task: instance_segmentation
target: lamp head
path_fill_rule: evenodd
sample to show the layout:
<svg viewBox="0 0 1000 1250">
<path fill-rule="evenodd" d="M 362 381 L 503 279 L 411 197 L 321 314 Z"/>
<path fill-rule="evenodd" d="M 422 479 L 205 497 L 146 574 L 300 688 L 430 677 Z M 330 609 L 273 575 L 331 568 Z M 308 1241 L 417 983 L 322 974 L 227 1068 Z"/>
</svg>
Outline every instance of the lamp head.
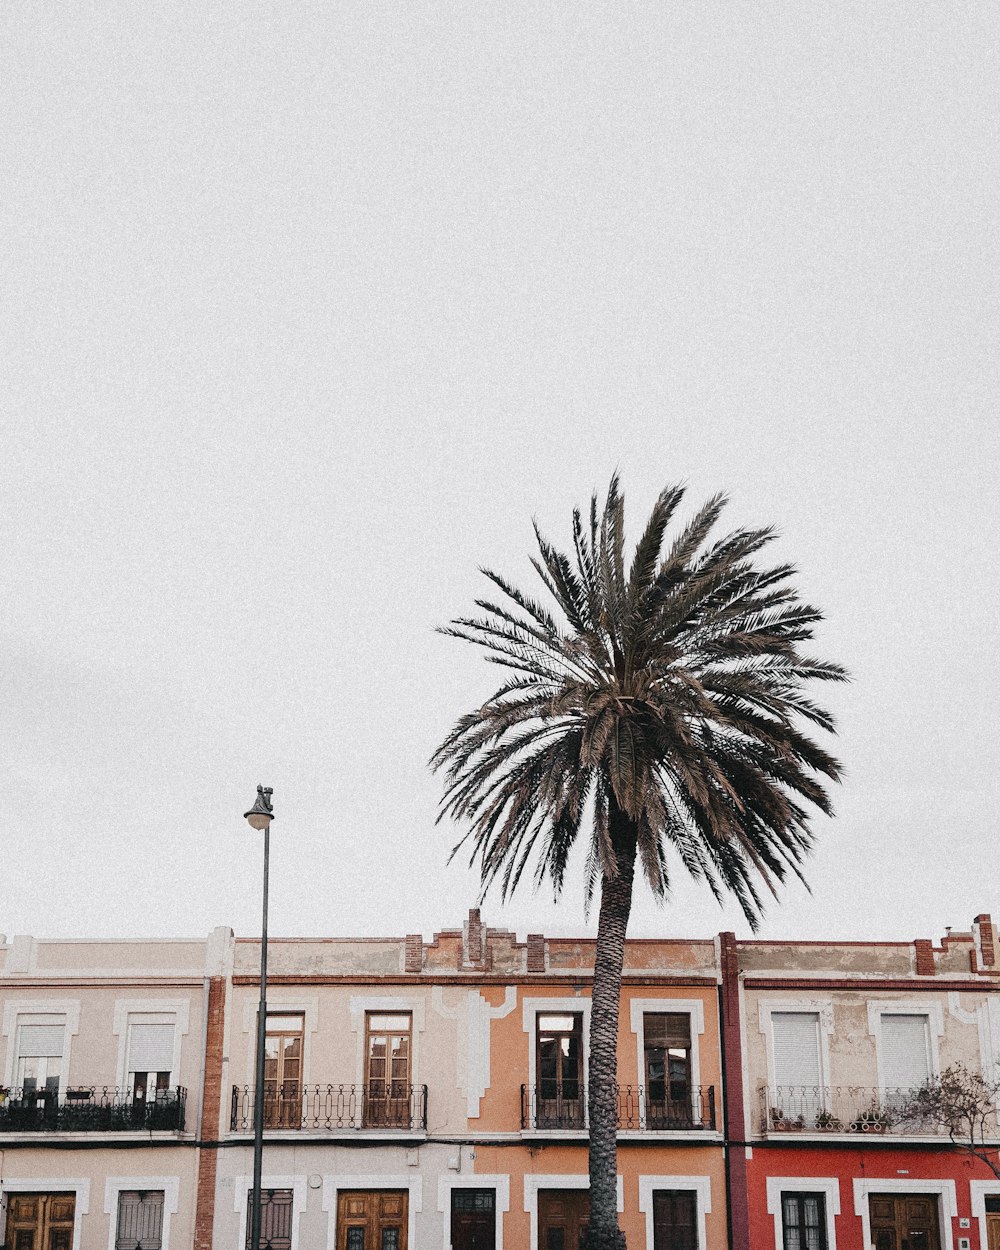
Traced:
<svg viewBox="0 0 1000 1250">
<path fill-rule="evenodd" d="M 248 811 L 244 815 L 251 827 L 258 831 L 267 829 L 274 816 L 271 800 L 273 789 L 257 785 L 257 798 L 252 808 Z"/>
</svg>

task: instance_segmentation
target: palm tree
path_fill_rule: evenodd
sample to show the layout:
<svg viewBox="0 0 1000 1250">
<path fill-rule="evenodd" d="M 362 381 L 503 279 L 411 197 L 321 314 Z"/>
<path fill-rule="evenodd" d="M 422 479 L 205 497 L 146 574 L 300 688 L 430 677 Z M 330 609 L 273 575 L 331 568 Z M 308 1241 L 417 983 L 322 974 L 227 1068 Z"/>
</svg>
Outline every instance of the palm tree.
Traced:
<svg viewBox="0 0 1000 1250">
<path fill-rule="evenodd" d="M 593 496 L 588 523 L 574 510 L 572 558 L 551 546 L 535 528 L 540 557 L 532 562 L 560 617 L 489 569 L 483 571 L 502 595 L 501 601 L 476 600 L 481 616 L 457 619 L 441 631 L 485 648 L 486 658 L 509 671 L 494 696 L 459 720 L 432 757 L 432 768 L 445 770 L 446 786 L 439 813 L 469 827 L 454 850 L 471 841 L 471 862 L 480 861 L 484 894 L 497 878 L 505 899 L 533 861 L 536 885 L 548 878 L 559 896 L 570 850 L 582 832 L 587 844 L 586 898 L 601 885 L 593 987 L 588 1080 L 590 1212 L 587 1250 L 624 1250 L 616 1209 L 616 1061 L 622 968 L 636 862 L 653 894 L 662 901 L 668 894 L 674 857 L 720 901 L 731 892 L 755 929 L 761 910 L 760 883 L 772 890 L 811 848 L 807 807 L 830 813 L 829 799 L 817 775 L 837 780 L 841 766 L 795 725 L 802 721 L 832 732 L 832 717 L 803 693 L 807 680 L 845 681 L 844 669 L 800 653 L 821 613 L 800 601 L 791 586 L 792 567 L 757 568 L 753 557 L 775 537 L 772 529 L 738 530 L 709 544 L 708 537 L 726 502 L 722 495 L 711 499 L 665 548 L 666 532 L 685 491 L 669 486 L 658 498 L 625 574 L 624 503 L 614 476 L 602 510 Z"/>
</svg>

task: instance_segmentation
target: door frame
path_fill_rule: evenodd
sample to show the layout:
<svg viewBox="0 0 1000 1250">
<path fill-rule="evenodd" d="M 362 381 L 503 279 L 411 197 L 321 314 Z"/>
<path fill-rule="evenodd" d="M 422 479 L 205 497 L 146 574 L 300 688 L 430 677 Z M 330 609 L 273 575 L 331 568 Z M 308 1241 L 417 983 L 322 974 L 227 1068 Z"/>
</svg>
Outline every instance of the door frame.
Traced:
<svg viewBox="0 0 1000 1250">
<path fill-rule="evenodd" d="M 684 1190 L 695 1192 L 696 1226 L 699 1250 L 707 1250 L 707 1215 L 712 1212 L 711 1191 L 711 1177 L 707 1175 L 655 1175 L 643 1174 L 638 1177 L 639 1191 L 638 1209 L 645 1217 L 645 1250 L 654 1250 L 654 1226 L 653 1193 L 657 1190 Z M 830 1250 L 836 1250 L 835 1243 L 830 1242 Z M 783 1250 L 779 1244 L 778 1250 Z"/>
<path fill-rule="evenodd" d="M 589 1189 L 589 1174 L 524 1174 L 524 1211 L 529 1214 L 530 1228 L 530 1250 L 539 1250 L 538 1209 L 538 1190 L 543 1189 Z M 624 1213 L 624 1200 L 623 1177 L 620 1172 L 616 1178 L 616 1209 L 619 1214 Z"/>
<path fill-rule="evenodd" d="M 160 1190 L 164 1193 L 163 1216 L 161 1232 L 161 1250 L 170 1250 L 170 1217 L 178 1212 L 180 1179 L 177 1175 L 154 1177 L 138 1176 L 128 1176 L 108 1177 L 105 1182 L 104 1211 L 109 1217 L 110 1228 L 108 1250 L 114 1250 L 116 1238 L 116 1228 L 119 1194 L 123 1191 L 139 1190 L 143 1191 Z"/>
<path fill-rule="evenodd" d="M 422 1210 L 423 1185 L 422 1176 L 409 1174 L 327 1174 L 323 1176 L 322 1207 L 328 1218 L 327 1250 L 336 1250 L 338 1198 L 341 1190 L 403 1190 L 408 1192 L 407 1211 L 407 1244 L 411 1249 L 417 1247 L 416 1232 L 416 1214 Z"/>
<path fill-rule="evenodd" d="M 261 1190 L 270 1189 L 292 1190 L 292 1217 L 291 1250 L 298 1250 L 300 1223 L 307 1201 L 307 1179 L 304 1174 L 286 1175 L 264 1174 L 261 1179 Z M 241 1174 L 234 1177 L 234 1211 L 239 1215 L 239 1236 L 236 1245 L 240 1247 L 246 1246 L 248 1222 L 250 1218 L 250 1204 L 248 1196 L 253 1187 L 253 1174 Z"/>
<path fill-rule="evenodd" d="M 5 1203 L 8 1195 L 14 1193 L 40 1193 L 53 1192 L 62 1193 L 73 1192 L 75 1196 L 73 1242 L 73 1250 L 79 1250 L 81 1242 L 82 1217 L 89 1213 L 90 1180 L 81 1178 L 47 1177 L 26 1179 L 4 1178 L 0 1185 L 0 1199 Z"/>
<path fill-rule="evenodd" d="M 438 1180 L 437 1208 L 443 1215 L 443 1250 L 452 1250 L 451 1233 L 451 1195 L 453 1190 L 463 1188 L 487 1189 L 492 1187 L 496 1192 L 496 1250 L 503 1250 L 503 1238 L 504 1216 L 510 1209 L 510 1179 L 508 1174 L 485 1174 L 453 1175 L 440 1176 Z"/>
<path fill-rule="evenodd" d="M 1000 1197 L 1000 1180 L 983 1180 L 975 1179 L 969 1181 L 971 1216 L 978 1221 L 980 1233 L 980 1247 L 987 1247 L 987 1222 L 985 1204 L 985 1197 L 990 1196 Z"/>
<path fill-rule="evenodd" d="M 924 1194 L 938 1197 L 938 1216 L 942 1250 L 955 1250 L 952 1229 L 952 1221 L 958 1218 L 956 1187 L 955 1180 L 899 1178 L 854 1178 L 853 1183 L 855 1212 L 862 1221 L 864 1246 L 871 1246 L 871 1225 L 868 1199 L 873 1195 L 915 1195 Z"/>
</svg>

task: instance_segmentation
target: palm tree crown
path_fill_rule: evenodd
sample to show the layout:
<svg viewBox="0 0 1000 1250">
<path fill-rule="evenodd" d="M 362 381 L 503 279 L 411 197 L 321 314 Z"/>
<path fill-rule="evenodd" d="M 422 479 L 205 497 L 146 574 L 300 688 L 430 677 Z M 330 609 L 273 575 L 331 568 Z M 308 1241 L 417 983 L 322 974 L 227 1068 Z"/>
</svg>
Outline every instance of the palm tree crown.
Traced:
<svg viewBox="0 0 1000 1250">
<path fill-rule="evenodd" d="M 482 616 L 457 619 L 444 632 L 484 647 L 487 658 L 509 670 L 508 679 L 485 704 L 460 719 L 431 759 L 448 777 L 440 812 L 468 825 L 473 860 L 480 858 L 484 891 L 499 876 L 504 895 L 515 889 L 533 855 L 537 882 L 549 877 L 560 892 L 570 849 L 584 827 L 588 842 L 587 899 L 600 881 L 601 896 L 593 979 L 588 1089 L 590 1209 L 587 1244 L 590 1250 L 625 1250 L 616 1209 L 616 1065 L 622 970 L 636 859 L 655 896 L 665 897 L 670 883 L 670 848 L 694 877 L 704 879 L 718 898 L 731 891 L 754 928 L 761 909 L 759 882 L 772 889 L 790 867 L 795 873 L 811 842 L 807 804 L 828 813 L 830 804 L 818 776 L 837 779 L 840 765 L 795 726 L 802 721 L 832 731 L 832 718 L 803 693 L 808 680 L 845 680 L 844 670 L 799 652 L 821 614 L 800 602 L 790 584 L 792 567 L 755 568 L 754 557 L 775 536 L 770 529 L 740 530 L 709 544 L 709 534 L 726 501 L 712 498 L 664 551 L 666 529 L 684 494 L 678 486 L 661 492 L 625 573 L 623 501 L 614 477 L 602 510 L 592 498 L 588 525 L 574 512 L 572 559 L 554 548 L 536 531 L 540 555 L 533 563 L 560 616 L 488 570 L 502 601 L 477 600 Z"/>
<path fill-rule="evenodd" d="M 807 680 L 845 681 L 844 669 L 800 653 L 821 613 L 800 601 L 790 584 L 791 565 L 757 569 L 752 558 L 776 536 L 771 529 L 739 530 L 709 544 L 709 534 L 726 502 L 722 495 L 710 500 L 663 551 L 666 531 L 685 491 L 667 487 L 657 500 L 625 576 L 623 498 L 613 477 L 602 511 L 593 496 L 588 523 L 573 512 L 573 559 L 553 548 L 536 529 L 540 558 L 531 561 L 563 620 L 489 569 L 483 572 L 503 594 L 500 602 L 477 600 L 482 616 L 458 619 L 442 631 L 486 648 L 487 658 L 512 672 L 490 700 L 460 719 L 431 759 L 448 777 L 441 812 L 470 827 L 458 846 L 471 838 L 485 888 L 499 876 L 506 897 L 535 853 L 537 882 L 550 878 L 559 894 L 570 849 L 584 825 L 588 831 L 588 899 L 597 880 L 614 878 L 619 870 L 616 828 L 629 826 L 646 881 L 656 896 L 665 897 L 670 884 L 669 847 L 693 876 L 705 880 L 717 898 L 731 891 L 754 928 L 760 913 L 759 881 L 771 888 L 797 866 L 811 844 L 805 804 L 829 813 L 829 799 L 816 774 L 837 779 L 839 763 L 795 726 L 801 721 L 832 731 L 832 718 L 803 693 Z"/>
</svg>

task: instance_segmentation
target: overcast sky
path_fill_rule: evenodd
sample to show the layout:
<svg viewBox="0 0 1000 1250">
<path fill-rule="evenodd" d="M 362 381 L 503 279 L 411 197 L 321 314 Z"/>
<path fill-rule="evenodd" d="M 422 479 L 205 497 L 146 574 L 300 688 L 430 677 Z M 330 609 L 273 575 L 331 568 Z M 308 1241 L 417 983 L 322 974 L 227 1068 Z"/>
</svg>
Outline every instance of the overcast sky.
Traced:
<svg viewBox="0 0 1000 1250">
<path fill-rule="evenodd" d="M 241 819 L 260 781 L 273 787 L 271 933 L 289 935 L 399 934 L 458 926 L 479 889 L 463 863 L 445 864 L 456 830 L 434 824 L 441 788 L 426 760 L 453 721 L 484 698 L 498 671 L 433 628 L 470 609 L 486 563 L 530 587 L 531 517 L 565 543 L 572 510 L 620 469 L 633 536 L 663 484 L 687 481 L 691 507 L 721 488 L 732 497 L 723 525 L 775 523 L 802 593 L 826 612 L 815 649 L 852 670 L 853 685 L 822 692 L 838 714 L 846 777 L 808 868 L 813 894 L 793 886 L 768 910 L 762 937 L 934 938 L 999 905 L 998 878 L 998 239 L 1000 7 L 982 3 L 419 3 L 37 3 L 0 11 L 0 230 L 3 446 L 0 479 L 3 879 L 0 931 L 41 935 L 203 935 L 217 923 L 259 932 L 260 842 Z M 637 893 L 632 934 L 707 935 L 745 923 L 679 878 L 667 908 Z M 525 931 L 585 932 L 578 875 L 558 908 L 547 893 L 483 906 L 488 922 Z"/>
</svg>

